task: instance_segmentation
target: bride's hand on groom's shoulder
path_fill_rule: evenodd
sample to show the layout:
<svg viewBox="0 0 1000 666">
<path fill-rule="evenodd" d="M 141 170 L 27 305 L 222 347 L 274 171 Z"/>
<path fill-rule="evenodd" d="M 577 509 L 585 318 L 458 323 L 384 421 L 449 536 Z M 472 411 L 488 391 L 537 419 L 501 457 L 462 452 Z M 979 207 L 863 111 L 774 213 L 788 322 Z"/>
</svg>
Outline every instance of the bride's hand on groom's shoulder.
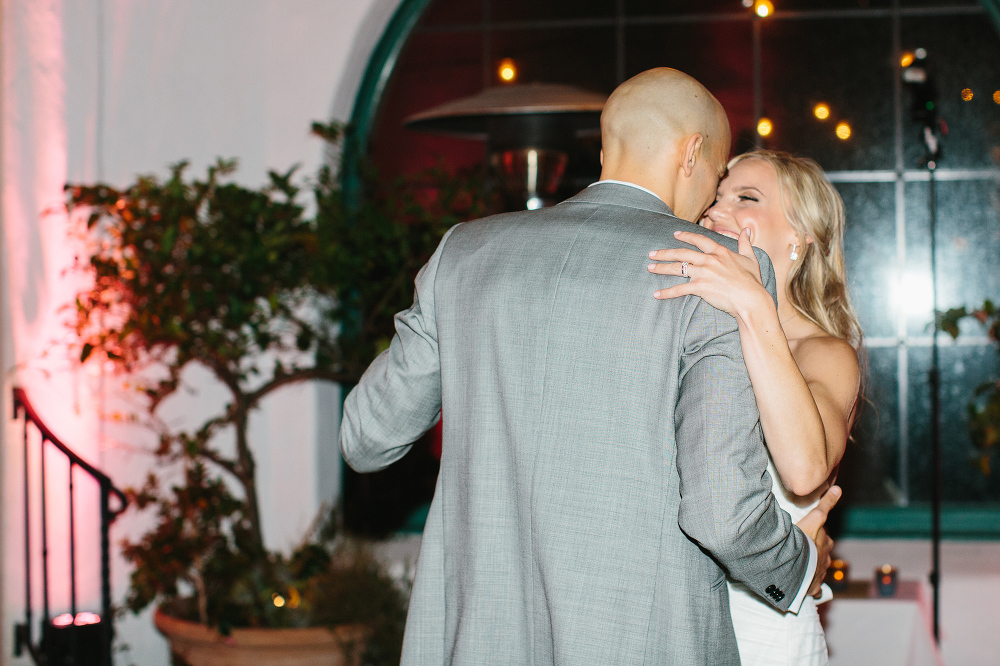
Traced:
<svg viewBox="0 0 1000 666">
<path fill-rule="evenodd" d="M 659 300 L 689 295 L 699 296 L 716 308 L 735 316 L 758 304 L 774 303 L 762 284 L 759 264 L 750 241 L 749 231 L 744 229 L 739 238 L 739 252 L 733 252 L 726 247 L 699 233 L 680 231 L 673 233 L 677 239 L 698 249 L 679 248 L 655 250 L 649 253 L 649 258 L 657 262 L 649 264 L 648 270 L 655 274 L 687 278 L 678 284 L 657 290 L 653 296 Z"/>
</svg>

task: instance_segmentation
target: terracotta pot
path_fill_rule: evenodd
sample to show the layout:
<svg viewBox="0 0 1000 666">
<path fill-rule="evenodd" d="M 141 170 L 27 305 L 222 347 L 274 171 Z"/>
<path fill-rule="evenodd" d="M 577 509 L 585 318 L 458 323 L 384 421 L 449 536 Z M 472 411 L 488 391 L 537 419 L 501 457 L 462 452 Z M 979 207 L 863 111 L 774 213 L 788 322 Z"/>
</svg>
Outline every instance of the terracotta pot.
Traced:
<svg viewBox="0 0 1000 666">
<path fill-rule="evenodd" d="M 340 625 L 332 631 L 325 628 L 294 628 L 280 629 L 258 628 L 233 629 L 230 636 L 224 637 L 214 629 L 201 624 L 174 618 L 157 609 L 154 615 L 154 625 L 169 640 L 171 650 L 192 666 L 304 666 L 359 666 L 365 646 L 367 627 L 362 624 Z"/>
</svg>

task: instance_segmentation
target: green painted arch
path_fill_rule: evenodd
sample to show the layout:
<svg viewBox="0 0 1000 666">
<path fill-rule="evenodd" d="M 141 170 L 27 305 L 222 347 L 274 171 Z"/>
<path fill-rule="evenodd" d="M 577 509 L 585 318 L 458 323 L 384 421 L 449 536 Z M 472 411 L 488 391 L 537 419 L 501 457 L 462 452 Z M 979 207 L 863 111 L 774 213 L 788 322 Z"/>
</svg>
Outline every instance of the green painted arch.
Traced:
<svg viewBox="0 0 1000 666">
<path fill-rule="evenodd" d="M 981 0 L 981 3 L 984 7 L 998 29 L 1000 31 L 1000 0 Z"/>
<path fill-rule="evenodd" d="M 349 209 L 354 210 L 360 205 L 361 186 L 360 162 L 365 152 L 378 110 L 390 78 L 400 55 L 413 29 L 431 0 L 402 0 L 389 21 L 371 56 L 362 77 L 354 104 L 345 139 L 342 163 L 344 202 Z"/>
</svg>

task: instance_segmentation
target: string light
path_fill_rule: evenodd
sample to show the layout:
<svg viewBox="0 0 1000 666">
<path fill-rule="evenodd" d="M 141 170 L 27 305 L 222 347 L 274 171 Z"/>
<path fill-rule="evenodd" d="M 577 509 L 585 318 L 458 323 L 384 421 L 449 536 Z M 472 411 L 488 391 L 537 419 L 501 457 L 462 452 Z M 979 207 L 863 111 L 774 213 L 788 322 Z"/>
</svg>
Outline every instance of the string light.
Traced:
<svg viewBox="0 0 1000 666">
<path fill-rule="evenodd" d="M 830 116 L 830 107 L 825 103 L 819 103 L 814 106 L 813 113 L 816 118 L 820 120 L 827 120 Z"/>
<path fill-rule="evenodd" d="M 993 93 L 993 100 L 995 103 L 1000 104 L 1000 90 L 998 90 Z"/>
<path fill-rule="evenodd" d="M 900 63 L 903 68 L 909 67 L 913 63 L 914 59 L 914 53 L 907 51 L 902 54 L 901 58 Z"/>
<path fill-rule="evenodd" d="M 754 11 L 759 17 L 764 18 L 771 15 L 774 11 L 774 7 L 770 0 L 757 0 L 754 5 Z"/>
<path fill-rule="evenodd" d="M 961 90 L 961 99 L 967 102 L 972 100 L 974 95 L 973 91 L 968 88 Z"/>
<path fill-rule="evenodd" d="M 285 600 L 283 596 L 277 593 L 272 593 L 272 600 L 275 607 L 282 608 L 285 604 Z"/>
<path fill-rule="evenodd" d="M 771 120 L 765 117 L 760 119 L 757 125 L 757 131 L 760 136 L 765 137 L 769 136 L 773 130 L 773 124 Z"/>
<path fill-rule="evenodd" d="M 514 81 L 517 76 L 517 69 L 513 60 L 509 58 L 505 58 L 500 63 L 498 70 L 498 75 L 501 80 L 509 83 Z"/>
<path fill-rule="evenodd" d="M 852 132 L 850 125 L 846 122 L 842 122 L 838 123 L 835 129 L 835 133 L 838 138 L 842 140 L 847 140 L 851 136 Z"/>
</svg>

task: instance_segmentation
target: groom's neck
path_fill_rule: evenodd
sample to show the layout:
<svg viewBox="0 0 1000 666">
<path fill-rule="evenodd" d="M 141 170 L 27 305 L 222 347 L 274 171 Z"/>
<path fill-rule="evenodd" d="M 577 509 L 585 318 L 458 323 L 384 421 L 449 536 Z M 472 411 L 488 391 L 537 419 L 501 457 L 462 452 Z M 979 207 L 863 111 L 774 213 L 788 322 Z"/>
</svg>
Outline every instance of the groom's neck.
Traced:
<svg viewBox="0 0 1000 666">
<path fill-rule="evenodd" d="M 673 211 L 676 185 L 668 176 L 668 168 L 658 168 L 654 165 L 638 165 L 620 162 L 616 163 L 605 160 L 599 180 L 614 180 L 628 182 L 646 188 L 654 193 Z"/>
</svg>

